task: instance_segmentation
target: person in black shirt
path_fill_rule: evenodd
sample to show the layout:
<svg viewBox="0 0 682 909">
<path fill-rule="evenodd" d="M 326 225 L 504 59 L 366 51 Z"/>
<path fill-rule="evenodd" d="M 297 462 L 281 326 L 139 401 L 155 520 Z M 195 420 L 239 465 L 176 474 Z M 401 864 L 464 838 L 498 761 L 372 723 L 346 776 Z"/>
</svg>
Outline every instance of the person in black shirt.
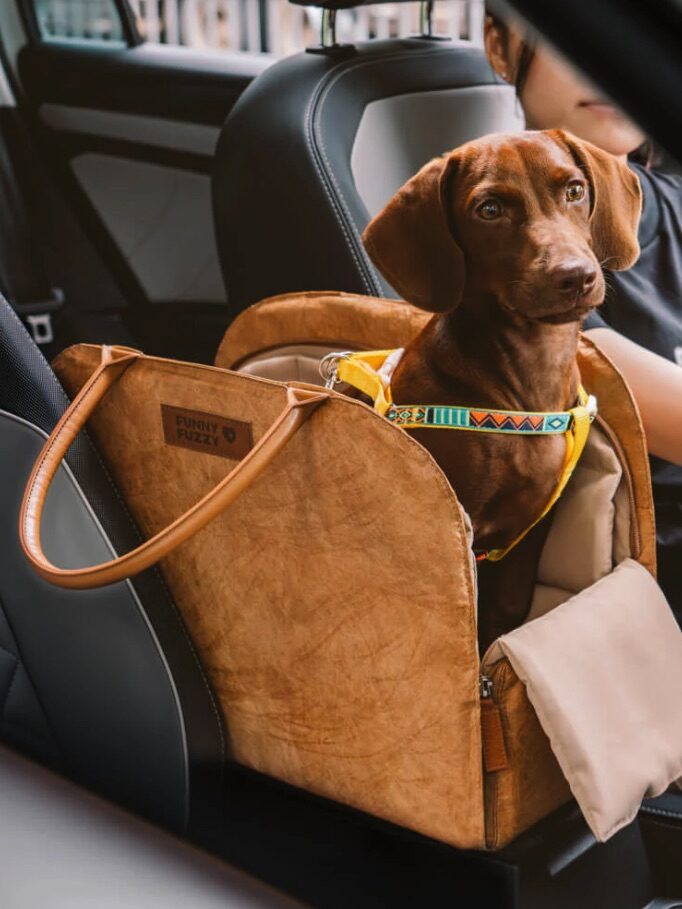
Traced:
<svg viewBox="0 0 682 909">
<path fill-rule="evenodd" d="M 673 362 L 682 376 L 682 179 L 632 165 L 639 177 L 643 193 L 643 209 L 639 232 L 641 255 L 635 266 L 629 271 L 609 274 L 610 290 L 602 306 L 588 316 L 583 329 L 595 329 L 595 340 L 608 349 L 608 336 L 602 333 L 612 330 Z M 657 527 L 658 580 L 682 626 L 682 468 L 652 454 L 650 461 Z M 661 410 L 670 392 L 670 387 L 652 385 L 647 391 L 659 396 Z M 646 404 L 638 394 L 638 402 L 644 418 L 648 412 Z M 671 429 L 682 436 L 682 422 L 678 421 Z M 617 349 L 613 359 L 618 363 Z M 658 418 L 667 419 L 664 412 Z"/>
<path fill-rule="evenodd" d="M 493 9 L 485 19 L 485 46 L 491 65 L 500 77 L 514 84 L 529 129 L 563 128 L 619 157 L 626 158 L 639 177 L 643 193 L 643 208 L 639 231 L 641 257 L 629 271 L 607 274 L 608 289 L 604 303 L 586 319 L 583 328 L 615 362 L 629 383 L 641 413 L 649 447 L 657 526 L 658 578 L 678 621 L 682 627 L 682 179 L 653 170 L 649 145 L 640 129 L 555 53 L 544 46 L 530 43 L 524 36 L 522 25 L 503 19 Z"/>
</svg>

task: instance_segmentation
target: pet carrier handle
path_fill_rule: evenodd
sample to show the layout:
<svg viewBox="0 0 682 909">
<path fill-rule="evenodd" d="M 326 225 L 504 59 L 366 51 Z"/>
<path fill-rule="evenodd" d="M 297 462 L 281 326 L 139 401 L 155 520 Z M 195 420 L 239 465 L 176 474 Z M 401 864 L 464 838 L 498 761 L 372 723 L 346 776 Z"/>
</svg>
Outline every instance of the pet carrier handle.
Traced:
<svg viewBox="0 0 682 909">
<path fill-rule="evenodd" d="M 51 564 L 43 553 L 40 540 L 40 525 L 45 500 L 52 481 L 70 445 L 107 392 L 129 366 L 144 355 L 136 351 L 105 346 L 102 350 L 102 361 L 57 424 L 45 444 L 34 466 L 25 491 L 20 514 L 20 539 L 24 553 L 35 570 L 43 579 L 57 586 L 72 589 L 92 589 L 127 579 L 155 564 L 204 527 L 228 506 L 257 479 L 294 435 L 317 405 L 328 398 L 330 394 L 288 386 L 286 407 L 249 453 L 204 497 L 164 529 L 132 551 L 105 563 L 78 569 L 61 569 Z"/>
</svg>

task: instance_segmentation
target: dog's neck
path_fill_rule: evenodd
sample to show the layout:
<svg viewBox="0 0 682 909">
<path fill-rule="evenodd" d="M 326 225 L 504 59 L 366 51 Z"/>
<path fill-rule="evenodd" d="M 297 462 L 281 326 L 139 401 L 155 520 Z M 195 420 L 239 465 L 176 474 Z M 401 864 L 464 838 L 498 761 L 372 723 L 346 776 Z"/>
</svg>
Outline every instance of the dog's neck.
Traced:
<svg viewBox="0 0 682 909">
<path fill-rule="evenodd" d="M 430 359 L 436 370 L 470 400 L 479 404 L 513 410 L 542 411 L 564 410 L 575 404 L 579 379 L 576 358 L 580 326 L 579 322 L 552 324 L 527 319 L 502 308 L 494 297 L 481 295 L 475 298 L 469 295 L 453 312 L 435 318 L 431 324 Z"/>
</svg>

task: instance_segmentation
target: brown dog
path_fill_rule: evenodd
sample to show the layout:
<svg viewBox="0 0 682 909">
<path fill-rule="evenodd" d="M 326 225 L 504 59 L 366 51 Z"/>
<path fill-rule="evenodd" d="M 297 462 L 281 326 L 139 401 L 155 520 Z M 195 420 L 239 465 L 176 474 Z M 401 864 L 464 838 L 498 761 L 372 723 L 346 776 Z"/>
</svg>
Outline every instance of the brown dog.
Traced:
<svg viewBox="0 0 682 909">
<path fill-rule="evenodd" d="M 489 136 L 469 143 L 425 165 L 369 224 L 362 238 L 370 256 L 394 288 L 410 303 L 437 314 L 406 349 L 391 381 L 396 403 L 427 403 L 521 411 L 563 411 L 575 406 L 579 381 L 576 356 L 581 319 L 604 299 L 605 284 L 601 266 L 616 271 L 630 267 L 638 257 L 637 226 L 642 203 L 639 181 L 627 165 L 599 149 L 560 130 Z M 472 520 L 476 549 L 488 550 L 508 545 L 540 515 L 559 478 L 566 451 L 563 435 L 527 436 L 430 429 L 410 430 L 437 460 Z M 547 524 L 545 520 L 499 563 L 488 563 L 480 575 L 479 638 L 482 646 L 524 621 Z"/>
</svg>

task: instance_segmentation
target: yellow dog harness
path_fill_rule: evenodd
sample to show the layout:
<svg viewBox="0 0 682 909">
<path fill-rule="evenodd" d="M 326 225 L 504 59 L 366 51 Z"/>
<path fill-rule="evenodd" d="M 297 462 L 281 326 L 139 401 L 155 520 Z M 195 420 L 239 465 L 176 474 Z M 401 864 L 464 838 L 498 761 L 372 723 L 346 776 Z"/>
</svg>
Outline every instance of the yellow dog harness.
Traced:
<svg viewBox="0 0 682 909">
<path fill-rule="evenodd" d="M 425 404 L 409 405 L 394 404 L 389 385 L 382 377 L 379 371 L 389 357 L 397 352 L 392 349 L 359 353 L 345 352 L 328 354 L 321 362 L 320 371 L 329 388 L 339 383 L 346 383 L 366 394 L 373 400 L 375 411 L 403 429 L 430 428 L 509 434 L 535 435 L 564 434 L 566 441 L 566 452 L 561 474 L 554 490 L 540 515 L 507 547 L 477 554 L 477 560 L 499 561 L 526 536 L 529 532 L 549 511 L 559 498 L 572 474 L 586 443 L 591 423 L 597 412 L 596 400 L 580 385 L 578 391 L 578 404 L 566 412 L 522 412 Z"/>
</svg>

